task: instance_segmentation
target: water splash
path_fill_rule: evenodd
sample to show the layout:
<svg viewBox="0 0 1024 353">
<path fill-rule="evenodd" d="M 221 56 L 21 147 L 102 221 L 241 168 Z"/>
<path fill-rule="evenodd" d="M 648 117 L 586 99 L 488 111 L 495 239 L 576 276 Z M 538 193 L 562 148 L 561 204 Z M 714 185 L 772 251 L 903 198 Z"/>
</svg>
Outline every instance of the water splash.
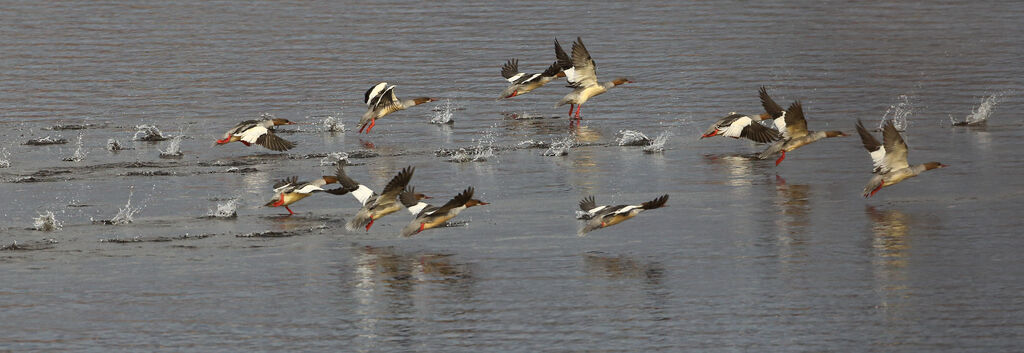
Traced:
<svg viewBox="0 0 1024 353">
<path fill-rule="evenodd" d="M 115 152 L 120 151 L 125 149 L 118 141 L 112 138 L 109 138 L 106 145 L 106 149 L 111 152 Z"/>
<path fill-rule="evenodd" d="M 38 217 L 34 218 L 34 222 L 33 229 L 39 231 L 50 231 L 59 230 L 63 228 L 62 222 L 56 220 L 55 214 L 51 211 L 47 211 L 39 215 Z"/>
<path fill-rule="evenodd" d="M 977 125 L 986 122 L 993 112 L 1001 97 L 1001 94 L 996 93 L 982 99 L 979 105 L 970 114 L 966 116 L 965 121 L 956 123 L 950 115 L 950 118 L 954 125 L 960 126 L 967 125 Z"/>
<path fill-rule="evenodd" d="M 650 145 L 652 141 L 649 137 L 642 133 L 638 131 L 632 130 L 620 130 L 617 135 L 616 142 L 619 146 L 645 146 Z"/>
<path fill-rule="evenodd" d="M 137 130 L 134 135 L 133 138 L 134 141 L 163 141 L 167 139 L 157 127 L 152 125 L 143 124 L 135 126 Z"/>
<path fill-rule="evenodd" d="M 572 147 L 574 147 L 576 142 L 576 137 L 573 133 L 561 139 L 557 139 L 553 140 L 547 150 L 546 150 L 540 155 L 545 156 L 563 156 L 568 154 Z"/>
<path fill-rule="evenodd" d="M 238 205 L 239 201 L 236 197 L 236 199 L 230 199 L 223 203 L 218 203 L 216 210 L 209 210 L 207 217 L 214 218 L 237 218 L 237 212 L 236 212 Z"/>
<path fill-rule="evenodd" d="M 454 124 L 453 111 L 458 110 L 458 107 L 452 103 L 451 99 L 445 99 L 445 104 L 437 105 L 433 111 L 433 115 L 429 123 L 436 124 Z"/>
<path fill-rule="evenodd" d="M 909 123 L 909 118 L 912 114 L 913 107 L 908 95 L 900 95 L 897 102 L 889 107 L 883 116 L 879 124 L 879 130 L 883 130 L 886 122 L 887 121 L 891 120 L 895 128 L 899 131 L 905 131 Z"/>
<path fill-rule="evenodd" d="M 184 135 L 178 135 L 171 139 L 166 150 L 160 150 L 159 158 L 166 158 L 177 159 L 182 158 L 183 154 L 180 149 L 180 145 Z"/>
<path fill-rule="evenodd" d="M 667 130 L 660 133 L 651 143 L 642 149 L 646 153 L 662 153 L 665 149 L 665 145 L 668 140 L 673 134 Z"/>
<path fill-rule="evenodd" d="M 496 124 L 483 131 L 481 137 L 474 140 L 476 145 L 469 148 L 461 148 L 453 153 L 447 161 L 451 162 L 461 163 L 466 162 L 482 162 L 492 158 L 496 155 L 494 145 L 497 134 L 497 126 Z"/>
<path fill-rule="evenodd" d="M 0 150 L 0 168 L 7 168 L 11 166 L 10 157 L 10 153 L 6 147 L 1 149 Z"/>
<path fill-rule="evenodd" d="M 331 133 L 339 132 L 344 133 L 346 129 L 344 124 L 341 119 L 333 116 L 325 116 L 321 121 L 321 126 L 324 132 L 333 132 Z"/>
<path fill-rule="evenodd" d="M 123 225 L 132 223 L 134 220 L 134 215 L 141 211 L 143 207 L 133 208 L 131 202 L 134 192 L 134 186 L 131 185 L 128 199 L 126 204 L 123 208 L 119 208 L 118 213 L 112 218 L 108 220 L 102 220 L 100 221 L 92 220 L 93 223 L 100 223 L 110 225 Z"/>
<path fill-rule="evenodd" d="M 347 165 L 351 163 L 348 163 L 349 154 L 345 152 L 333 152 L 320 159 L 320 166 L 333 166 L 338 165 L 341 163 Z"/>
<path fill-rule="evenodd" d="M 76 145 L 77 147 L 75 151 L 71 157 L 67 157 L 62 160 L 64 161 L 75 162 L 79 162 L 83 161 L 88 153 L 83 149 L 83 134 L 79 134 Z"/>
</svg>

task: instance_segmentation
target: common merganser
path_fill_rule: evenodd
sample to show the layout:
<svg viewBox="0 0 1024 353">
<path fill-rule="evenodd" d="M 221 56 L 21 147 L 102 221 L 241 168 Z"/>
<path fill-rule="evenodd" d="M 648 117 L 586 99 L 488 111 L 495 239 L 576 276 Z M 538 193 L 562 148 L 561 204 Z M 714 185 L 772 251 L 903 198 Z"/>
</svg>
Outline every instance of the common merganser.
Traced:
<svg viewBox="0 0 1024 353">
<path fill-rule="evenodd" d="M 501 94 L 498 100 L 509 98 L 527 93 L 548 83 L 556 78 L 565 76 L 560 67 L 557 61 L 551 64 L 544 72 L 540 73 L 527 74 L 518 71 L 518 59 L 510 59 L 503 66 L 501 71 L 502 75 L 511 84 Z"/>
<path fill-rule="evenodd" d="M 275 197 L 264 206 L 277 207 L 284 206 L 291 216 L 295 214 L 288 206 L 316 192 L 325 192 L 337 195 L 343 195 L 351 191 L 344 187 L 328 190 L 321 188 L 326 185 L 338 182 L 338 174 L 342 173 L 340 165 L 335 176 L 327 176 L 307 182 L 299 182 L 297 176 L 293 176 L 282 180 L 273 185 Z"/>
<path fill-rule="evenodd" d="M 886 122 L 883 128 L 883 136 L 884 144 L 880 143 L 863 125 L 859 118 L 856 127 L 864 146 L 868 151 L 872 159 L 874 167 L 872 173 L 877 174 L 869 180 L 863 191 L 863 196 L 867 198 L 872 196 L 882 188 L 898 183 L 909 178 L 914 177 L 927 170 L 942 168 L 948 166 L 938 162 L 931 162 L 910 166 L 907 160 L 908 147 L 891 120 Z"/>
<path fill-rule="evenodd" d="M 578 236 L 583 236 L 587 233 L 596 229 L 608 227 L 622 222 L 635 216 L 642 211 L 664 207 L 670 195 L 666 194 L 652 200 L 638 205 L 618 205 L 614 206 L 606 205 L 598 206 L 593 196 L 589 196 L 583 199 L 579 203 L 580 209 L 583 211 L 578 218 L 583 220 L 587 220 L 578 232 Z"/>
<path fill-rule="evenodd" d="M 343 168 L 339 166 L 338 173 L 338 182 L 345 188 L 351 190 L 352 195 L 362 204 L 362 208 L 346 224 L 346 228 L 350 231 L 362 226 L 368 231 L 376 220 L 386 215 L 400 210 L 402 206 L 396 199 L 410 181 L 415 169 L 411 166 L 406 167 L 391 179 L 379 195 L 366 186 L 356 182 L 345 174 Z"/>
<path fill-rule="evenodd" d="M 759 159 L 766 159 L 773 155 L 781 152 L 781 156 L 775 162 L 776 167 L 785 157 L 785 153 L 827 137 L 839 137 L 848 135 L 840 131 L 808 131 L 801 104 L 798 100 L 791 105 L 784 115 L 786 126 L 783 140 L 778 141 L 771 145 L 759 155 Z"/>
<path fill-rule="evenodd" d="M 237 141 L 241 141 L 245 146 L 249 146 L 255 143 L 274 151 L 285 151 L 294 147 L 295 143 L 288 141 L 277 136 L 273 132 L 274 126 L 281 125 L 290 125 L 297 124 L 286 119 L 277 118 L 262 120 L 248 120 L 241 122 L 224 134 L 223 138 L 215 141 L 215 145 L 221 145 Z"/>
<path fill-rule="evenodd" d="M 362 133 L 365 127 L 367 134 L 375 124 L 375 120 L 391 113 L 424 103 L 436 101 L 437 99 L 426 97 L 421 97 L 405 100 L 400 100 L 395 96 L 394 85 L 389 86 L 386 82 L 382 82 L 368 89 L 364 96 L 364 103 L 368 105 L 368 110 L 362 117 L 359 123 L 359 132 Z"/>
<path fill-rule="evenodd" d="M 732 113 L 711 125 L 702 135 L 701 139 L 718 135 L 727 137 L 738 138 L 743 137 L 761 143 L 768 143 L 779 139 L 780 135 L 778 132 L 765 126 L 746 115 L 742 114 Z"/>
<path fill-rule="evenodd" d="M 618 78 L 612 81 L 604 83 L 598 83 L 596 73 L 596 65 L 579 36 L 573 44 L 572 49 L 572 54 L 573 70 L 566 72 L 566 77 L 570 87 L 576 88 L 572 92 L 563 97 L 556 105 L 556 108 L 562 105 L 570 104 L 569 114 L 572 119 L 572 113 L 573 105 L 576 105 L 576 110 L 575 117 L 579 123 L 580 117 L 580 107 L 590 98 L 603 93 L 612 87 L 626 83 L 634 83 L 627 78 Z"/>
<path fill-rule="evenodd" d="M 402 237 L 409 237 L 417 234 L 425 230 L 441 226 L 467 208 L 476 206 L 490 204 L 480 200 L 472 198 L 474 191 L 474 187 L 469 187 L 439 208 L 418 200 L 413 188 L 408 188 L 400 194 L 399 199 L 415 217 L 401 232 Z"/>
</svg>

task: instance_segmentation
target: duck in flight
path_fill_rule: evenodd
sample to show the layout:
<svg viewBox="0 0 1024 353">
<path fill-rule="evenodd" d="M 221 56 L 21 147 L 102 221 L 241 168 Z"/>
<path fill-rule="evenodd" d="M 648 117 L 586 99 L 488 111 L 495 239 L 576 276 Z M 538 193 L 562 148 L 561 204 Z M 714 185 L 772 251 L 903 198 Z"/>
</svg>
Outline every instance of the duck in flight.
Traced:
<svg viewBox="0 0 1024 353">
<path fill-rule="evenodd" d="M 291 142 L 279 137 L 273 133 L 273 127 L 280 125 L 290 125 L 297 124 L 286 119 L 276 118 L 271 119 L 259 120 L 248 120 L 241 122 L 225 133 L 221 139 L 215 141 L 215 145 L 223 145 L 232 142 L 240 141 L 246 146 L 257 144 L 274 151 L 285 151 L 294 147 L 295 143 Z"/>
<path fill-rule="evenodd" d="M 365 128 L 367 134 L 375 125 L 376 120 L 394 112 L 406 109 L 413 106 L 429 102 L 437 101 L 437 99 L 426 97 L 421 97 L 404 100 L 399 100 L 395 94 L 395 86 L 386 84 L 388 82 L 381 82 L 367 90 L 364 96 L 364 103 L 368 105 L 368 110 L 362 117 L 359 123 L 359 131 L 361 134 Z"/>
<path fill-rule="evenodd" d="M 758 155 L 759 159 L 767 159 L 773 155 L 781 153 L 781 156 L 775 161 L 776 166 L 784 160 L 786 153 L 824 138 L 849 136 L 841 131 L 811 131 L 807 130 L 807 123 L 804 117 L 801 103 L 798 101 L 792 104 L 783 116 L 786 125 L 782 140 L 776 142 Z"/>
<path fill-rule="evenodd" d="M 456 216 L 462 211 L 468 208 L 483 205 L 488 205 L 489 203 L 473 198 L 474 188 L 469 187 L 449 201 L 440 207 L 434 206 L 421 201 L 415 192 L 414 188 L 410 187 L 401 193 L 399 197 L 403 205 L 414 215 L 414 219 L 402 230 L 401 235 L 404 237 L 409 237 L 417 234 L 427 229 L 435 228 L 443 225 Z"/>
<path fill-rule="evenodd" d="M 297 176 L 293 176 L 282 180 L 273 185 L 275 195 L 272 200 L 264 205 L 270 207 L 285 207 L 290 216 L 296 214 L 288 207 L 292 204 L 317 192 L 324 192 L 342 196 L 352 190 L 343 187 L 332 189 L 323 189 L 322 187 L 328 184 L 337 183 L 339 174 L 344 173 L 339 165 L 335 176 L 326 176 L 307 182 L 299 182 Z"/>
<path fill-rule="evenodd" d="M 863 196 L 868 199 L 882 188 L 893 185 L 929 170 L 946 167 L 947 166 L 939 162 L 931 162 L 910 166 L 907 159 L 908 147 L 891 120 L 886 122 L 883 128 L 883 143 L 880 143 L 863 125 L 859 118 L 856 127 L 862 142 L 872 158 L 874 175 L 863 189 Z"/>
<path fill-rule="evenodd" d="M 556 104 L 556 108 L 566 104 L 570 105 L 569 113 L 571 118 L 573 118 L 572 114 L 573 106 L 576 107 L 575 117 L 578 125 L 580 119 L 580 106 L 593 97 L 601 94 L 618 85 L 634 82 L 626 78 L 620 78 L 604 83 L 599 83 L 596 74 L 596 65 L 579 36 L 572 46 L 572 70 L 565 70 L 566 77 L 570 87 L 575 89 L 564 97 Z"/>
<path fill-rule="evenodd" d="M 598 206 L 593 196 L 586 197 L 579 202 L 579 207 L 583 212 L 579 214 L 578 218 L 586 221 L 578 233 L 579 236 L 583 236 L 587 233 L 593 230 L 608 227 L 622 222 L 635 216 L 644 211 L 664 207 L 670 195 L 665 194 L 653 200 L 642 203 L 638 205 L 615 205 L 617 206 L 604 205 Z"/>
</svg>

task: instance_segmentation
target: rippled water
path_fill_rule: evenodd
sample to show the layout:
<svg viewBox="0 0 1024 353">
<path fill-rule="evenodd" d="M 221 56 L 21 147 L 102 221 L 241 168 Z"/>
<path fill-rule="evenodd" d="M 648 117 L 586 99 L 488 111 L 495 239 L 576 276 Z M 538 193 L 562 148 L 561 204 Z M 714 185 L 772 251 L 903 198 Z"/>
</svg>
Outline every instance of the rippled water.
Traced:
<svg viewBox="0 0 1024 353">
<path fill-rule="evenodd" d="M 1024 191 L 1020 118 L 1024 44 L 1017 38 L 1024 4 L 946 2 L 862 4 L 841 2 L 561 3 L 526 1 L 513 4 L 279 2 L 8 2 L 0 14 L 0 158 L 10 166 L 0 169 L 1 223 L 0 349 L 52 351 L 693 351 L 1018 351 L 1024 336 L 1024 275 L 1020 212 Z M 763 147 L 727 138 L 698 139 L 710 123 L 729 112 L 758 113 L 757 89 L 765 84 L 778 103 L 802 100 L 810 129 L 852 131 L 856 119 L 878 122 L 904 101 L 912 104 L 905 131 L 912 164 L 936 160 L 951 166 L 882 190 L 868 201 L 859 196 L 872 165 L 856 136 L 818 142 L 790 153 L 781 165 L 747 158 Z M 411 217 L 403 211 L 378 220 L 370 231 L 346 232 L 343 223 L 359 209 L 351 196 L 317 194 L 294 205 L 295 217 L 266 206 L 274 181 L 293 175 L 305 180 L 330 174 L 339 159 L 354 178 L 379 190 L 401 167 L 417 166 L 412 184 L 439 204 L 470 185 L 488 205 L 463 211 L 456 224 L 403 240 L 397 234 Z M 509 100 L 493 101 L 505 85 L 499 66 L 513 56 L 525 71 L 540 72 L 553 61 L 551 42 L 556 36 L 565 47 L 582 35 L 605 80 L 624 75 L 635 81 L 593 99 L 582 108 L 583 125 L 571 131 L 557 100 L 568 91 L 557 82 Z M 574 208 L 585 195 L 610 204 L 643 202 L 667 192 L 670 206 L 577 238 Z M 280 136 L 299 144 L 287 153 L 211 143 L 236 123 L 263 113 L 306 124 L 280 127 Z M 382 80 L 396 85 L 400 98 L 428 96 L 442 100 L 381 118 L 369 136 L 350 130 L 364 111 L 364 90 Z M 998 92 L 999 99 L 984 127 L 951 127 L 948 119 L 979 111 L 979 101 Z M 642 146 L 618 146 L 617 133 L 635 130 L 663 143 L 659 153 L 645 153 Z M 25 145 L 27 141 L 49 137 L 65 144 Z M 35 230 L 39 220 L 61 225 L 45 232 Z M 435 117 L 454 119 L 453 124 L 430 124 Z M 471 162 L 451 163 L 458 150 Z"/>
</svg>

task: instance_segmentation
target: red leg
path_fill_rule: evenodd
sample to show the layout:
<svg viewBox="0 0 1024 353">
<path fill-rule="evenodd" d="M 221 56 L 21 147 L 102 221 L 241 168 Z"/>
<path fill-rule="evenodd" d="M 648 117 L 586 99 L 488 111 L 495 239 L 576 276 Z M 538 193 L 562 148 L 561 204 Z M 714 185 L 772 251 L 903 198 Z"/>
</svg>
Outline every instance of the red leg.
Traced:
<svg viewBox="0 0 1024 353">
<path fill-rule="evenodd" d="M 251 143 L 244 141 L 239 141 L 241 142 L 246 146 L 251 146 Z"/>
<path fill-rule="evenodd" d="M 288 206 L 284 206 L 288 211 L 290 215 L 294 215 L 295 213 L 291 210 L 290 209 Z"/>
<path fill-rule="evenodd" d="M 785 150 L 782 150 L 781 156 L 776 160 L 775 164 L 776 166 L 778 165 L 784 160 L 786 152 Z"/>
<path fill-rule="evenodd" d="M 578 120 L 580 118 L 580 114 L 581 104 L 579 105 L 577 105 L 576 114 L 575 112 L 575 116 Z"/>
<path fill-rule="evenodd" d="M 367 128 L 366 133 L 368 134 L 372 129 L 375 125 L 375 119 L 372 119 L 370 124 Z"/>
<path fill-rule="evenodd" d="M 572 113 L 574 108 L 574 104 L 570 104 L 570 107 L 568 113 L 567 113 L 569 118 L 572 118 Z"/>
<path fill-rule="evenodd" d="M 371 215 L 370 221 L 366 226 L 365 228 L 368 233 L 369 230 L 372 226 L 374 222 L 374 220 L 372 216 Z"/>
<path fill-rule="evenodd" d="M 271 206 L 273 207 L 277 207 L 281 206 L 284 202 L 284 194 L 282 193 L 279 201 L 274 202 Z"/>
<path fill-rule="evenodd" d="M 426 223 L 421 223 L 419 228 L 417 232 L 416 233 L 422 232 L 424 230 L 425 224 Z"/>
<path fill-rule="evenodd" d="M 365 124 L 361 126 L 359 130 L 359 133 L 363 133 L 363 129 L 364 130 L 366 126 Z"/>
</svg>

